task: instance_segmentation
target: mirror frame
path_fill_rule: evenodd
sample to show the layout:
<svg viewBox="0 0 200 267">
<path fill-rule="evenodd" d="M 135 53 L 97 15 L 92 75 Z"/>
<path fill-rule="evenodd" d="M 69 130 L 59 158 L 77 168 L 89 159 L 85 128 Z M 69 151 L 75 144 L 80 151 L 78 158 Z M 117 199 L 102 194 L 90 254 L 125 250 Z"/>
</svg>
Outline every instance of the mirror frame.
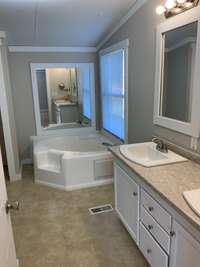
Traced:
<svg viewBox="0 0 200 267">
<path fill-rule="evenodd" d="M 184 13 L 178 15 L 165 21 L 157 26 L 156 47 L 156 57 L 155 80 L 155 85 L 154 108 L 154 124 L 188 135 L 194 137 L 199 137 L 200 129 L 200 81 L 200 26 L 200 7 L 198 6 Z M 185 122 L 170 118 L 165 117 L 160 114 L 161 101 L 162 87 L 161 89 L 162 79 L 162 75 L 163 67 L 162 65 L 164 52 L 164 48 L 163 33 L 183 26 L 194 22 L 198 22 L 196 52 L 195 58 L 194 75 L 193 89 L 192 87 L 193 92 L 191 102 L 192 105 L 191 110 L 191 122 Z"/>
<path fill-rule="evenodd" d="M 31 75 L 32 84 L 32 88 L 34 107 L 36 129 L 37 135 L 47 135 L 63 133 L 76 134 L 94 131 L 96 131 L 96 122 L 95 93 L 96 89 L 95 88 L 95 78 L 94 63 L 30 63 Z M 55 127 L 55 129 L 43 128 L 41 122 L 40 112 L 39 99 L 37 82 L 37 78 L 36 71 L 40 69 L 55 68 L 81 68 L 89 65 L 90 69 L 90 74 L 91 96 L 91 110 L 92 112 L 91 125 L 90 127 L 70 128 L 64 128 L 60 129 Z M 64 122 L 63 125 L 65 125 Z"/>
</svg>

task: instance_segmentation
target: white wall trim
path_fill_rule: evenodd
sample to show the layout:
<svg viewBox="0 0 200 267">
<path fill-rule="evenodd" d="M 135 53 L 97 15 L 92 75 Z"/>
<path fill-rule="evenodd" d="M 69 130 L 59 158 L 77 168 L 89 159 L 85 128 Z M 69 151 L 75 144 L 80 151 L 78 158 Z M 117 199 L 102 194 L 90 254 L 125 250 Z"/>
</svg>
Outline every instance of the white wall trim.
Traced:
<svg viewBox="0 0 200 267">
<path fill-rule="evenodd" d="M 136 0 L 135 4 L 133 6 L 129 11 L 119 22 L 114 28 L 114 29 L 109 32 L 105 38 L 97 45 L 97 51 L 110 39 L 112 35 L 120 29 L 134 14 L 148 1 L 146 0 Z"/>
<path fill-rule="evenodd" d="M 20 173 L 16 173 L 15 164 L 15 159 L 14 155 L 12 137 L 11 132 L 11 128 L 9 114 L 9 109 L 8 104 L 6 82 L 5 73 L 3 62 L 3 46 L 2 46 L 0 50 L 0 82 L 1 80 L 0 87 L 0 95 L 1 95 L 0 99 L 0 103 L 2 119 L 3 130 L 5 142 L 6 153 L 8 164 L 9 173 L 10 181 L 15 181 L 20 179 L 21 177 L 21 171 Z M 3 33 L 4 32 L 0 32 L 0 37 Z M 4 44 L 2 42 L 1 45 L 3 45 Z"/>
<path fill-rule="evenodd" d="M 35 120 L 36 124 L 37 135 L 48 135 L 60 133 L 67 133 L 71 134 L 80 132 L 81 133 L 87 132 L 90 131 L 96 131 L 96 121 L 95 104 L 96 100 L 95 99 L 95 94 L 96 90 L 95 85 L 95 78 L 94 63 L 30 63 L 31 73 L 32 87 L 34 107 Z M 49 130 L 48 128 L 44 129 L 41 125 L 41 121 L 39 105 L 39 99 L 38 92 L 37 79 L 36 72 L 38 69 L 55 68 L 75 68 L 82 69 L 87 66 L 89 66 L 90 70 L 90 75 L 91 95 L 91 99 L 92 107 L 91 105 L 92 110 L 91 127 L 73 128 L 57 129 L 57 128 Z"/>
<path fill-rule="evenodd" d="M 125 94 L 124 98 L 125 102 L 124 107 L 124 117 L 125 115 L 124 124 L 125 134 L 124 138 L 124 142 L 127 143 L 128 143 L 128 70 L 128 55 L 129 39 L 126 39 L 124 40 L 106 48 L 100 51 L 99 52 L 99 57 L 101 62 L 101 57 L 109 53 L 114 53 L 119 50 L 124 50 L 124 82 Z M 101 129 L 102 131 L 107 132 L 106 130 L 102 129 Z M 101 71 L 100 73 L 100 81 L 101 79 Z M 112 135 L 112 133 L 109 133 L 107 134 Z"/>
<path fill-rule="evenodd" d="M 199 104 L 200 100 L 200 93 L 199 89 L 200 79 L 199 75 L 200 69 L 200 6 L 199 6 L 186 12 L 165 21 L 157 26 L 156 49 L 156 60 L 155 83 L 154 108 L 154 117 L 153 121 L 155 125 L 159 125 L 166 128 L 194 137 L 199 138 L 200 129 L 199 118 L 200 108 Z M 161 88 L 162 84 L 162 75 L 163 67 L 162 69 L 163 55 L 163 50 L 164 44 L 163 33 L 194 22 L 198 22 L 198 28 L 196 46 L 196 58 L 195 62 L 193 83 L 191 88 L 193 95 L 191 104 L 192 108 L 191 113 L 191 122 L 189 123 L 184 122 L 162 116 L 160 113 L 160 108 L 162 104 L 161 100 L 162 92 Z"/>
<path fill-rule="evenodd" d="M 18 181 L 22 179 L 22 173 L 20 172 L 21 173 L 17 173 L 15 177 L 16 178 L 11 181 L 11 182 L 16 181 Z"/>
<path fill-rule="evenodd" d="M 170 52 L 185 45 L 190 43 L 194 43 L 196 42 L 196 38 L 192 37 L 188 37 L 182 40 L 176 44 L 170 47 L 165 49 L 166 52 Z"/>
<path fill-rule="evenodd" d="M 73 53 L 71 52 L 88 53 L 96 53 L 97 51 L 96 47 L 46 47 L 28 46 L 8 46 L 9 52 L 37 52 L 53 52 L 57 53 L 66 52 Z"/>
<path fill-rule="evenodd" d="M 99 50 L 99 55 L 102 56 L 106 54 L 111 53 L 117 50 L 124 49 L 128 48 L 129 46 L 129 39 L 126 39 L 122 41 L 115 44 L 104 49 L 100 51 Z"/>
<path fill-rule="evenodd" d="M 95 53 L 110 39 L 112 35 L 116 32 L 135 14 L 147 1 L 148 0 L 136 0 L 135 4 L 133 6 L 128 12 L 119 22 L 114 28 L 114 29 L 109 32 L 106 36 L 97 46 L 98 47 L 51 47 L 25 46 L 8 46 L 9 52 L 57 52 L 74 52 L 85 53 L 89 52 L 91 53 Z M 0 31 L 0 36 L 1 38 L 1 33 L 4 34 L 5 37 L 5 32 Z"/>
<path fill-rule="evenodd" d="M 35 183 L 38 184 L 46 186 L 53 188 L 62 190 L 66 191 L 81 190 L 79 189 L 90 188 L 100 186 L 111 184 L 115 181 L 114 180 L 112 176 L 111 178 L 103 179 L 99 181 L 93 181 L 89 183 L 77 185 L 69 186 L 62 185 L 58 185 L 53 183 L 48 183 L 50 182 L 43 181 L 36 179 L 35 178 Z"/>
</svg>

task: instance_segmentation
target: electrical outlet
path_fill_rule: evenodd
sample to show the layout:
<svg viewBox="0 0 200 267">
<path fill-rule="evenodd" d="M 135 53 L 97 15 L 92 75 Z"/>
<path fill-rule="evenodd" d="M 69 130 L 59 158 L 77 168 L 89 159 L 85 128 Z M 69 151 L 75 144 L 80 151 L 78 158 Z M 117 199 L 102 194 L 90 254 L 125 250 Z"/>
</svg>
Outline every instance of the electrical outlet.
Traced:
<svg viewBox="0 0 200 267">
<path fill-rule="evenodd" d="M 196 137 L 191 137 L 190 148 L 194 150 L 197 150 L 198 144 L 198 138 Z"/>
</svg>

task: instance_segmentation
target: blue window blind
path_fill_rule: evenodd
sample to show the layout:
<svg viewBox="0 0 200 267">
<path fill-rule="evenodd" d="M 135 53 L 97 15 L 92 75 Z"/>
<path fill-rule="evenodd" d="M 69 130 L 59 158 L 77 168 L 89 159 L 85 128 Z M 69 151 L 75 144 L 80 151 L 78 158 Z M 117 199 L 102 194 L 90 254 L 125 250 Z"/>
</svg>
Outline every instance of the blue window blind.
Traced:
<svg viewBox="0 0 200 267">
<path fill-rule="evenodd" d="M 82 91 L 83 97 L 83 115 L 89 119 L 91 119 L 91 93 L 90 76 L 90 70 L 89 65 L 88 67 L 84 67 L 82 71 L 83 71 L 82 79 L 82 83 L 83 93 Z"/>
<path fill-rule="evenodd" d="M 124 97 L 125 93 L 124 82 L 124 53 L 125 53 L 123 49 L 117 51 L 103 55 L 100 59 L 101 77 L 101 91 L 102 113 L 102 125 L 104 129 L 123 140 L 124 140 L 125 131 L 124 126 Z"/>
</svg>

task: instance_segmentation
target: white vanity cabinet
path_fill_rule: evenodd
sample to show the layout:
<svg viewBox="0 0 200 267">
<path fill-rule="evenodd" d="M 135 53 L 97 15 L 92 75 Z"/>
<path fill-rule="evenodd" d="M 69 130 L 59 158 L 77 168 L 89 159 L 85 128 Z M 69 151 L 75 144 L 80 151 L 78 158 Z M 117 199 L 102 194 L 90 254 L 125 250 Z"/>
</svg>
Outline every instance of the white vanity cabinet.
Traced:
<svg viewBox="0 0 200 267">
<path fill-rule="evenodd" d="M 139 221 L 139 187 L 135 181 L 127 175 L 128 174 L 117 165 L 115 163 L 114 167 L 115 179 L 115 208 L 121 220 L 127 229 L 134 240 L 138 243 Z"/>
<path fill-rule="evenodd" d="M 184 223 L 184 217 L 183 219 L 183 223 L 179 220 L 182 224 L 177 223 L 177 219 L 175 214 L 170 208 L 170 212 L 166 203 L 158 199 L 153 192 L 149 192 L 144 183 L 140 182 L 140 177 L 136 176 L 133 171 L 131 176 L 128 175 L 128 170 L 126 173 L 126 167 L 122 168 L 116 163 L 114 164 L 115 184 L 115 208 L 121 220 L 145 257 L 151 267 L 200 267 L 200 243 L 194 238 L 197 238 L 195 234 Z M 198 240 L 200 240 L 200 236 L 199 234 Z"/>
<path fill-rule="evenodd" d="M 173 226 L 174 236 L 172 237 L 171 250 L 170 259 L 171 257 L 170 266 L 171 267 L 199 267 L 200 265 L 200 243 L 195 240 L 192 235 L 187 232 L 182 226 L 175 221 L 173 221 Z"/>
</svg>

